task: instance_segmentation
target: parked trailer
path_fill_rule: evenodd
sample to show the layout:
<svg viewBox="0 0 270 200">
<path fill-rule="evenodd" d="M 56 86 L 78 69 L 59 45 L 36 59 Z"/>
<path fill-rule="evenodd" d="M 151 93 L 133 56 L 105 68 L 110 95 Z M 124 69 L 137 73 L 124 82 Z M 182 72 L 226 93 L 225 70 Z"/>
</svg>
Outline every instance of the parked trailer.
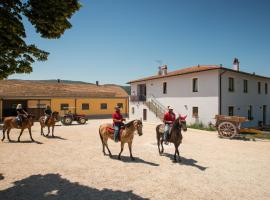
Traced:
<svg viewBox="0 0 270 200">
<path fill-rule="evenodd" d="M 241 127 L 241 123 L 249 121 L 248 120 L 248 119 L 244 117 L 236 116 L 217 115 L 216 115 L 215 117 L 216 121 L 216 127 L 218 131 L 220 137 L 225 138 L 233 138 L 238 135 Z"/>
</svg>

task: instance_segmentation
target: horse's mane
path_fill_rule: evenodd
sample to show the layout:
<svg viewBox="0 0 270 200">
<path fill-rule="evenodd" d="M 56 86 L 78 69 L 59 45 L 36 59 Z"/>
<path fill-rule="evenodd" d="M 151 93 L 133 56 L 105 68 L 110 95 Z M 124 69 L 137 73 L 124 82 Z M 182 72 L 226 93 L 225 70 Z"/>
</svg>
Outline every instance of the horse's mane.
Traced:
<svg viewBox="0 0 270 200">
<path fill-rule="evenodd" d="M 124 125 L 124 127 L 128 128 L 132 125 L 134 124 L 132 123 L 136 120 L 133 120 L 129 122 Z"/>
</svg>

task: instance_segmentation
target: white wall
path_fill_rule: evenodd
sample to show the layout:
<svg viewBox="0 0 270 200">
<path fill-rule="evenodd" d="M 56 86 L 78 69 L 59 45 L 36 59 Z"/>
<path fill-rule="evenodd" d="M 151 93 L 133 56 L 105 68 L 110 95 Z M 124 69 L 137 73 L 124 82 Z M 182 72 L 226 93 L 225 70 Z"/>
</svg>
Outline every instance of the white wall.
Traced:
<svg viewBox="0 0 270 200">
<path fill-rule="evenodd" d="M 253 106 L 253 115 L 254 119 L 247 123 L 243 124 L 243 126 L 258 126 L 258 121 L 262 121 L 263 116 L 262 111 L 262 106 L 267 104 L 267 118 L 266 120 L 267 124 L 270 124 L 270 79 L 262 78 L 250 75 L 246 75 L 241 73 L 227 71 L 226 73 L 222 75 L 222 114 L 228 115 L 228 106 L 234 106 L 234 115 L 240 115 L 238 116 L 248 117 L 248 106 L 251 105 Z M 234 78 L 234 82 L 235 88 L 234 92 L 228 92 L 229 77 Z M 248 80 L 248 93 L 243 93 L 243 81 L 244 79 Z M 261 94 L 258 94 L 257 82 L 261 82 Z M 265 83 L 268 83 L 268 95 L 265 94 Z"/>
<path fill-rule="evenodd" d="M 154 95 L 158 101 L 164 105 L 165 107 L 169 106 L 173 107 L 175 112 L 184 115 L 188 114 L 187 122 L 189 123 L 202 122 L 207 125 L 210 121 L 214 123 L 214 118 L 216 114 L 218 114 L 218 76 L 218 70 L 207 71 L 198 73 L 194 73 L 160 79 L 152 80 L 146 82 L 134 83 L 131 84 L 131 95 L 137 95 L 137 84 L 146 84 L 147 90 L 147 94 L 148 98 L 152 95 Z M 192 78 L 198 78 L 198 92 L 192 92 Z M 192 118 L 192 107 L 199 107 L 199 118 Z M 163 82 L 167 82 L 167 94 L 163 94 Z M 149 121 L 155 121 L 155 119 L 149 118 Z M 138 107 L 138 112 L 140 113 L 139 109 L 143 109 Z M 129 116 L 132 116 L 131 111 Z"/>
<path fill-rule="evenodd" d="M 129 120 L 139 119 L 143 120 L 143 109 L 146 109 L 147 111 L 147 118 L 146 122 L 158 124 L 162 123 L 162 122 L 154 113 L 150 111 L 146 105 L 142 102 L 131 102 L 130 100 L 129 109 Z M 132 113 L 132 108 L 134 108 L 134 113 Z"/>
</svg>

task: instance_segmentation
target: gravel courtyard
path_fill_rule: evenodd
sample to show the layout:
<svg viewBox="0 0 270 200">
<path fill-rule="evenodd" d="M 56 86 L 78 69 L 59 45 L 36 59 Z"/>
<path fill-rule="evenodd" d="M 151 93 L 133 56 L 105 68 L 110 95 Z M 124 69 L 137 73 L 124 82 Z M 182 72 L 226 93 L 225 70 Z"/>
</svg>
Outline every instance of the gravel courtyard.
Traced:
<svg viewBox="0 0 270 200">
<path fill-rule="evenodd" d="M 19 199 L 28 200 L 50 200 L 63 199 L 67 200 L 96 199 L 205 199 L 270 199 L 270 141 L 252 141 L 219 139 L 215 132 L 210 132 L 194 130 L 188 130 L 184 135 L 183 143 L 180 147 L 180 153 L 182 157 L 182 163 L 173 163 L 171 159 L 174 151 L 173 145 L 165 146 L 165 152 L 164 156 L 159 156 L 156 144 L 154 125 L 144 124 L 144 136 L 135 135 L 133 146 L 133 154 L 136 160 L 130 162 L 127 144 L 123 153 L 122 161 L 117 160 L 115 155 L 111 160 L 108 156 L 103 156 L 98 130 L 99 125 L 111 120 L 90 120 L 87 125 L 57 126 L 55 130 L 56 138 L 47 138 L 40 136 L 40 128 L 37 122 L 33 128 L 33 137 L 39 143 L 30 143 L 27 130 L 22 137 L 22 143 L 16 143 L 0 142 L 0 200 L 15 200 Z M 117 155 L 120 150 L 120 144 L 115 144 L 110 139 L 109 146 L 113 154 Z M 17 140 L 19 131 L 13 129 L 10 135 L 13 140 Z M 0 136 L 2 137 L 2 130 Z"/>
</svg>

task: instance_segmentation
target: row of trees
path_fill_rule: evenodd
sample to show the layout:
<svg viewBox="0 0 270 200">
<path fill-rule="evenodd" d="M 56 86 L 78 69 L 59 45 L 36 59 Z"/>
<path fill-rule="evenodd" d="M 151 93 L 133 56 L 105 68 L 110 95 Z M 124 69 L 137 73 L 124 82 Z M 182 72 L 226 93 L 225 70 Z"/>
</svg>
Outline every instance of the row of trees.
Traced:
<svg viewBox="0 0 270 200">
<path fill-rule="evenodd" d="M 1 0 L 0 3 L 0 80 L 6 78 L 10 75 L 16 73 L 28 73 L 32 72 L 32 65 L 36 60 L 41 61 L 47 60 L 49 53 L 40 49 L 34 44 L 26 44 L 26 36 L 25 29 L 22 18 L 23 16 L 30 21 L 42 38 L 53 39 L 60 38 L 63 33 L 72 26 L 69 20 L 75 12 L 79 10 L 81 5 L 77 0 Z"/>
</svg>

